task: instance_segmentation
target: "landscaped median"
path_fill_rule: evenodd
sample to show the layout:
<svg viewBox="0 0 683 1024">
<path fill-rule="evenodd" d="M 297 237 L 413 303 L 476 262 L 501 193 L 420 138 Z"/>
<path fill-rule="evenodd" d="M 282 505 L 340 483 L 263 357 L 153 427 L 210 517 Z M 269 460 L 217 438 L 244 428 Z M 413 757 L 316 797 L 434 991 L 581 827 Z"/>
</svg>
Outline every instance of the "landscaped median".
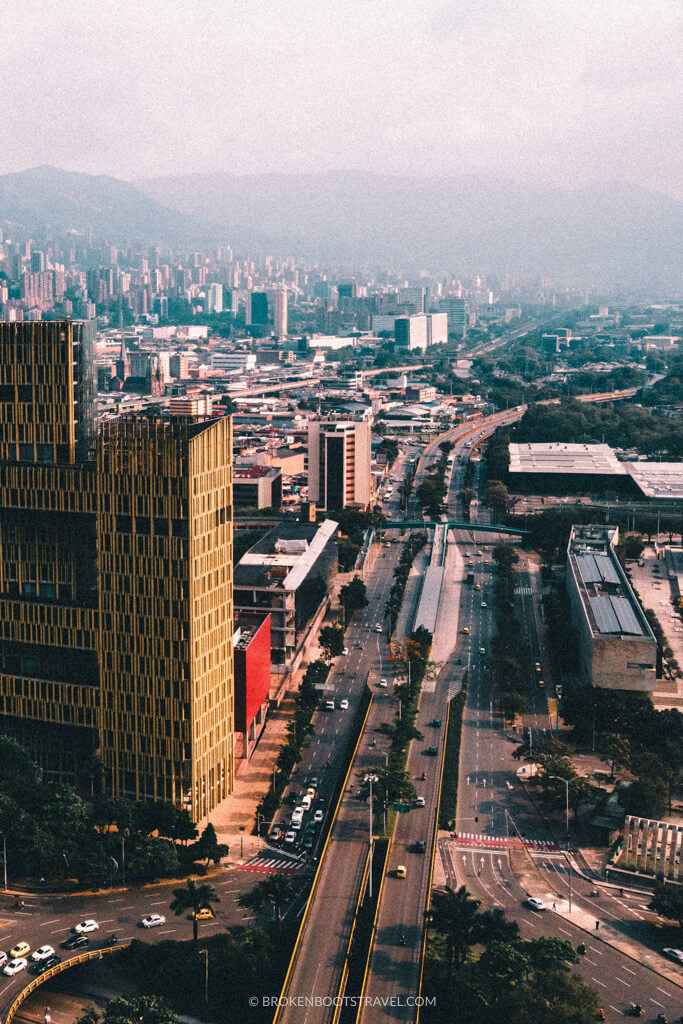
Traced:
<svg viewBox="0 0 683 1024">
<path fill-rule="evenodd" d="M 441 790 L 438 829 L 450 829 L 450 823 L 455 820 L 457 809 L 459 762 L 463 716 L 466 703 L 466 690 L 467 676 L 465 675 L 462 689 L 450 702 L 444 757 Z"/>
</svg>

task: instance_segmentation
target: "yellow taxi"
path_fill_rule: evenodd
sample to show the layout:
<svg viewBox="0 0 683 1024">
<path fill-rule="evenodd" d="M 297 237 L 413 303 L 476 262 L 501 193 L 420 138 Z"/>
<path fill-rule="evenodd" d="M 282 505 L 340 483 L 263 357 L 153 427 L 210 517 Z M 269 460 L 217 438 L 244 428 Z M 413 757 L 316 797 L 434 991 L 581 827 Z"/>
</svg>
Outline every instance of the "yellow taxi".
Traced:
<svg viewBox="0 0 683 1024">
<path fill-rule="evenodd" d="M 214 918 L 214 914 L 212 908 L 205 907 L 196 912 L 194 916 L 198 921 L 205 920 L 210 920 Z"/>
<path fill-rule="evenodd" d="M 25 940 L 19 943 L 10 951 L 9 955 L 10 959 L 16 959 L 25 957 L 30 953 L 31 947 Z"/>
<path fill-rule="evenodd" d="M 396 869 L 396 877 L 398 878 L 405 879 L 407 876 L 407 868 L 403 865 L 398 865 Z"/>
</svg>

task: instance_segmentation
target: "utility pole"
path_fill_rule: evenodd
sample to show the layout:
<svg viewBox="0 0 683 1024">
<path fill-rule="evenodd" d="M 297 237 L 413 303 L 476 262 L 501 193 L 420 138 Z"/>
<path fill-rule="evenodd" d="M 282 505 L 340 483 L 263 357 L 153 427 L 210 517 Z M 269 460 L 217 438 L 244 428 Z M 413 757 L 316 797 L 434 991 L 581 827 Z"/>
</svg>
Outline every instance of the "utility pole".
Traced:
<svg viewBox="0 0 683 1024">
<path fill-rule="evenodd" d="M 564 783 L 566 788 L 566 840 L 568 846 L 569 834 L 569 780 L 561 777 L 555 776 L 549 776 L 549 778 L 554 779 L 560 781 Z"/>
<path fill-rule="evenodd" d="M 209 999 L 209 950 L 205 947 L 200 951 L 204 954 L 205 960 L 205 1001 L 208 1005 Z"/>
<path fill-rule="evenodd" d="M 3 857 L 4 879 L 4 889 L 6 893 L 8 889 L 7 864 L 6 841 L 6 837 L 3 832 Z"/>
</svg>

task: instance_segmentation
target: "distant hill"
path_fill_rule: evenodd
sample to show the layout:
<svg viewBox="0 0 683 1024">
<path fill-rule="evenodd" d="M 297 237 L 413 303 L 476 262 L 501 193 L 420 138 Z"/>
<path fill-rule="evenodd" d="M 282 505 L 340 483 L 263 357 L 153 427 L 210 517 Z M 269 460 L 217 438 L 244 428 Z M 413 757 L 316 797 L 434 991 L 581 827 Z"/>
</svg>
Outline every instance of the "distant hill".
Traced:
<svg viewBox="0 0 683 1024">
<path fill-rule="evenodd" d="M 152 199 L 133 185 L 115 178 L 67 171 L 45 165 L 19 172 L 0 176 L 0 221 L 7 220 L 40 234 L 48 226 L 60 231 L 93 229 L 94 235 L 121 244 L 127 239 L 180 245 L 193 245 L 219 237 L 225 241 L 224 232 L 215 226 L 202 225 L 186 213 L 171 209 Z"/>
<path fill-rule="evenodd" d="M 492 270 L 522 274 L 552 274 L 618 283 L 680 284 L 683 203 L 656 192 L 615 182 L 571 191 L 515 183 L 478 176 L 455 178 L 410 178 L 350 171 L 311 175 L 259 175 L 201 174 L 136 181 L 138 187 L 156 200 L 198 218 L 263 232 L 285 251 L 325 259 L 393 262 L 398 265 L 449 267 L 463 273 Z"/>
<path fill-rule="evenodd" d="M 258 175 L 200 174 L 128 182 L 43 166 L 0 177 L 0 219 L 21 224 L 38 235 L 47 225 L 58 231 L 92 229 L 95 236 L 120 244 L 128 240 L 188 247 L 230 243 L 238 255 L 266 253 L 357 264 L 395 265 L 409 269 L 448 268 L 463 274 L 492 271 L 520 275 L 545 275 L 596 284 L 651 287 L 654 295 L 680 290 L 683 225 L 683 203 L 655 192 L 615 182 L 571 191 L 520 184 L 478 176 L 455 178 L 410 178 L 354 171 L 309 175 Z"/>
</svg>

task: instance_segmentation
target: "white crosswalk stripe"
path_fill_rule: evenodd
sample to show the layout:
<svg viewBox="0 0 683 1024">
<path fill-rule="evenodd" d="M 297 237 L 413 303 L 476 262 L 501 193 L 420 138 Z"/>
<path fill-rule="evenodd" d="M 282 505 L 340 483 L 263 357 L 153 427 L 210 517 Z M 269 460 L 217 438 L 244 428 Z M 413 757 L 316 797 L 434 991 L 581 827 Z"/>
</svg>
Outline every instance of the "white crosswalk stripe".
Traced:
<svg viewBox="0 0 683 1024">
<path fill-rule="evenodd" d="M 527 586 L 522 586 L 524 587 L 519 587 L 515 588 L 514 593 L 516 595 L 532 595 L 533 592 L 531 587 Z"/>
</svg>

